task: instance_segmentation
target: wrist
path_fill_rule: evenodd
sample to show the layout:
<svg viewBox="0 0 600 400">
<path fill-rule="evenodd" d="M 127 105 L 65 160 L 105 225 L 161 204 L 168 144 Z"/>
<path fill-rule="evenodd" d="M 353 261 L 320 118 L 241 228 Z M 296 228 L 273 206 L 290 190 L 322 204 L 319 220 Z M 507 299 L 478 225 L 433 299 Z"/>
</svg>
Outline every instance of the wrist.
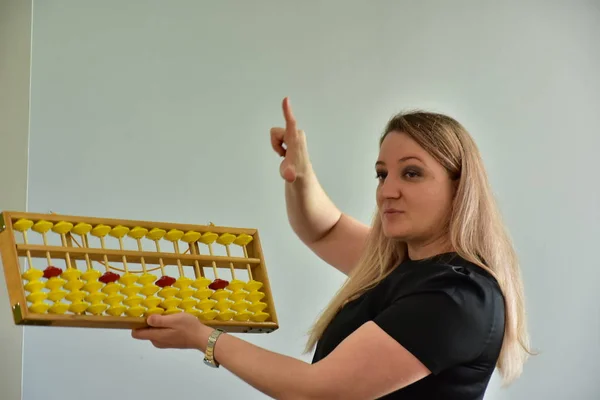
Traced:
<svg viewBox="0 0 600 400">
<path fill-rule="evenodd" d="M 312 166 L 309 162 L 302 170 L 296 170 L 296 179 L 292 182 L 286 181 L 286 185 L 293 190 L 303 190 L 307 187 L 311 186 L 316 177 L 316 175 Z"/>
</svg>

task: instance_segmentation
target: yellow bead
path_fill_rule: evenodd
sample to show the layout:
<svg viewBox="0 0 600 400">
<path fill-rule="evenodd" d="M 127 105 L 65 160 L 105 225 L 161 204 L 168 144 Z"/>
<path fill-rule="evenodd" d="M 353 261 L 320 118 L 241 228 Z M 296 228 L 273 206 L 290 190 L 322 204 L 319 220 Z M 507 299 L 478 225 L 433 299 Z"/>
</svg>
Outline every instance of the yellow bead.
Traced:
<svg viewBox="0 0 600 400">
<path fill-rule="evenodd" d="M 92 225 L 85 223 L 79 223 L 73 227 L 72 232 L 78 235 L 82 236 L 88 233 L 92 230 Z"/>
<path fill-rule="evenodd" d="M 165 239 L 169 241 L 176 241 L 180 240 L 183 236 L 184 232 L 180 230 L 175 229 L 171 229 L 170 232 L 169 230 L 165 236 Z"/>
<path fill-rule="evenodd" d="M 201 235 L 199 232 L 192 231 L 188 231 L 183 235 L 181 239 L 185 242 L 188 243 L 190 243 L 198 241 L 200 239 Z"/>
<path fill-rule="evenodd" d="M 253 237 L 247 234 L 241 234 L 237 236 L 237 237 L 234 241 L 235 244 L 241 246 L 245 246 L 249 244 L 253 239 Z"/>
<path fill-rule="evenodd" d="M 24 232 L 30 229 L 33 225 L 33 221 L 26 219 L 20 219 L 14 223 L 13 226 L 14 229 L 21 232 Z"/>
<path fill-rule="evenodd" d="M 129 236 L 135 239 L 140 239 L 145 236 L 148 232 L 148 229 L 141 227 L 137 226 L 139 227 L 135 227 L 129 232 Z"/>
<path fill-rule="evenodd" d="M 52 231 L 59 234 L 65 234 L 70 231 L 73 227 L 73 224 L 69 222 L 64 221 L 60 221 L 52 227 Z"/>
<path fill-rule="evenodd" d="M 121 225 L 119 225 L 115 227 L 110 231 L 110 235 L 116 238 L 121 238 L 125 236 L 129 232 L 129 228 Z"/>
<path fill-rule="evenodd" d="M 106 225 L 100 224 L 98 225 L 92 229 L 91 234 L 94 236 L 99 237 L 103 237 L 107 235 L 111 230 L 111 227 Z"/>
<path fill-rule="evenodd" d="M 40 233 L 45 233 L 49 231 L 52 227 L 53 223 L 44 220 L 40 220 L 33 225 L 32 229 L 36 232 L 42 234 Z"/>
<path fill-rule="evenodd" d="M 232 234 L 228 233 L 223 233 L 225 234 L 220 235 L 218 239 L 217 238 L 217 243 L 221 244 L 222 245 L 230 245 L 236 238 L 236 236 Z"/>
</svg>

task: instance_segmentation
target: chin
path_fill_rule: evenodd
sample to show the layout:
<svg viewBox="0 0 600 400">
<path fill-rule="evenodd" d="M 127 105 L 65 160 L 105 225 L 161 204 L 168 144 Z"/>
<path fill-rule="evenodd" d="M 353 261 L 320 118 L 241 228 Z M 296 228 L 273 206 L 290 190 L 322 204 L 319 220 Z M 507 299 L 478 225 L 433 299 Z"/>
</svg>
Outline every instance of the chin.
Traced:
<svg viewBox="0 0 600 400">
<path fill-rule="evenodd" d="M 387 238 L 391 238 L 400 240 L 404 240 L 410 237 L 410 229 L 403 224 L 391 224 L 384 222 L 382 225 L 382 230 L 384 234 Z"/>
</svg>

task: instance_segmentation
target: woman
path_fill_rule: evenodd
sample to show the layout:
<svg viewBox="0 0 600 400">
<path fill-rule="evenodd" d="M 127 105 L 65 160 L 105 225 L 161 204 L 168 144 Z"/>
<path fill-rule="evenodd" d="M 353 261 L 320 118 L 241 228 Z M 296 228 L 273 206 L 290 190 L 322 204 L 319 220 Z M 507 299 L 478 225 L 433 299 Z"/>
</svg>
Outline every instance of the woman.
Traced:
<svg viewBox="0 0 600 400">
<path fill-rule="evenodd" d="M 322 259 L 348 276 L 347 281 L 315 324 L 308 342 L 307 351 L 317 347 L 311 364 L 263 349 L 232 335 L 220 334 L 214 346 L 214 357 L 218 363 L 249 384 L 271 397 L 285 399 L 482 399 L 496 365 L 507 384 L 520 375 L 528 352 L 522 284 L 517 259 L 497 211 L 478 150 L 466 130 L 453 119 L 439 114 L 419 112 L 397 115 L 389 122 L 381 139 L 379 157 L 375 166 L 379 184 L 376 192 L 377 210 L 372 227 L 365 226 L 338 210 L 322 189 L 311 167 L 303 131 L 298 130 L 287 97 L 282 104 L 287 126 L 270 130 L 273 149 L 283 158 L 279 172 L 285 180 L 285 193 L 290 224 L 301 240 Z M 154 315 L 148 318 L 149 328 L 133 331 L 134 338 L 149 340 L 158 348 L 188 348 L 206 351 L 209 336 L 215 331 L 187 313 L 165 316 Z"/>
</svg>

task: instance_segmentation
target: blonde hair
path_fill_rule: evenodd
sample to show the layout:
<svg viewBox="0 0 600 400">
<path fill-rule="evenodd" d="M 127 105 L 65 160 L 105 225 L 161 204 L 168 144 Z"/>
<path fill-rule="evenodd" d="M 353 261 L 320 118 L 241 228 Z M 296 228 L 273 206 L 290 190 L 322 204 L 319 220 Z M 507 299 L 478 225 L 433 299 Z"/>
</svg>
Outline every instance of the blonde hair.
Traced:
<svg viewBox="0 0 600 400">
<path fill-rule="evenodd" d="M 436 113 L 415 111 L 394 116 L 388 123 L 380 140 L 379 146 L 390 132 L 401 132 L 407 134 L 444 166 L 451 178 L 459 180 L 449 220 L 449 237 L 452 246 L 458 255 L 488 271 L 496 278 L 504 294 L 506 323 L 503 344 L 497 366 L 503 378 L 503 384 L 507 385 L 520 376 L 525 362 L 530 355 L 523 286 L 518 259 L 497 207 L 478 148 L 470 135 L 462 125 L 450 117 Z M 326 327 L 341 308 L 348 302 L 355 299 L 385 278 L 406 256 L 406 244 L 384 236 L 378 212 L 375 212 L 370 232 L 362 256 L 357 265 L 350 273 L 346 281 L 312 327 L 305 351 L 309 352 L 313 349 Z"/>
</svg>

